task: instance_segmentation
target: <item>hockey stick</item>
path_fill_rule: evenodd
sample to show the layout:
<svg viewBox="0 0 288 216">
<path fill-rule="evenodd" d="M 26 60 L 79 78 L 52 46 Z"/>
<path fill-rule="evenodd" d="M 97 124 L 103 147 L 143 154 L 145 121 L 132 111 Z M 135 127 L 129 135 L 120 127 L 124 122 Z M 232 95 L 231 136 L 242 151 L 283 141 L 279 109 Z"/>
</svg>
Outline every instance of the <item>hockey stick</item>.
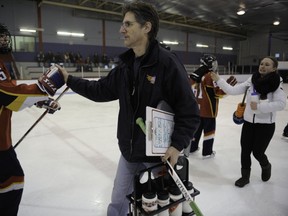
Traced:
<svg viewBox="0 0 288 216">
<path fill-rule="evenodd" d="M 237 105 L 237 109 L 236 110 L 233 114 L 232 116 L 234 123 L 240 125 L 238 124 L 243 124 L 244 122 L 244 118 L 243 118 L 245 107 L 246 107 L 245 100 L 247 94 L 248 88 L 246 88 L 242 101 L 242 102 Z"/>
<path fill-rule="evenodd" d="M 27 131 L 14 146 L 13 148 L 15 149 L 22 141 L 30 132 L 41 120 L 44 116 L 48 113 L 49 109 L 46 109 L 45 111 L 35 122 Z M 69 87 L 66 87 L 63 91 L 55 100 L 55 101 L 59 101 L 60 99 L 65 93 L 66 92 L 68 91 Z"/>
<path fill-rule="evenodd" d="M 146 127 L 144 122 L 142 118 L 140 117 L 136 119 L 136 124 L 139 125 L 139 126 L 145 135 L 146 135 Z"/>
<path fill-rule="evenodd" d="M 169 174 L 170 174 L 178 188 L 179 188 L 185 199 L 190 202 L 189 204 L 192 209 L 194 212 L 196 216 L 203 216 L 202 212 L 201 211 L 197 205 L 194 201 L 190 194 L 186 188 L 178 175 L 168 160 L 166 162 L 168 165 L 170 169 L 168 169 Z"/>
<path fill-rule="evenodd" d="M 190 194 L 184 185 L 182 181 L 172 166 L 168 160 L 166 162 L 168 165 L 170 169 L 168 169 L 168 171 L 175 183 L 180 190 L 186 200 L 190 202 L 189 204 L 196 216 L 203 216 L 202 212 L 194 201 Z M 139 125 L 139 126 L 146 136 L 146 127 L 144 122 L 142 118 L 140 117 L 136 119 L 136 124 Z"/>
</svg>

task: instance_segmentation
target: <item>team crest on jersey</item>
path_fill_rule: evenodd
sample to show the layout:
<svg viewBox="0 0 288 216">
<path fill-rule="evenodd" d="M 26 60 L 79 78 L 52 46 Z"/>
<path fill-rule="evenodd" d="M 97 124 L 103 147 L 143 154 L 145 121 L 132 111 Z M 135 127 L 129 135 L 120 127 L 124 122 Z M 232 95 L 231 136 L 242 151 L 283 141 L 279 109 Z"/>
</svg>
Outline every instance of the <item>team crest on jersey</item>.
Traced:
<svg viewBox="0 0 288 216">
<path fill-rule="evenodd" d="M 147 75 L 147 79 L 151 84 L 155 84 L 156 78 L 156 76 L 153 76 Z"/>
</svg>

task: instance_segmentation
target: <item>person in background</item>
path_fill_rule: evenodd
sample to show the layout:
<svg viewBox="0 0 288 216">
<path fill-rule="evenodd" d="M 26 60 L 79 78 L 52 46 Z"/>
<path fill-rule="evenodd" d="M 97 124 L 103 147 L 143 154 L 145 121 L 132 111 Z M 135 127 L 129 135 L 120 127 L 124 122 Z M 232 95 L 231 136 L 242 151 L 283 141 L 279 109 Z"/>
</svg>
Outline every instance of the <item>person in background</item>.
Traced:
<svg viewBox="0 0 288 216">
<path fill-rule="evenodd" d="M 37 53 L 37 57 L 38 67 L 43 67 L 44 65 L 44 61 L 45 57 L 43 52 L 42 51 L 39 51 L 38 55 Z"/>
<path fill-rule="evenodd" d="M 96 51 L 93 55 L 93 62 L 95 67 L 99 67 L 99 57 L 97 52 Z"/>
<path fill-rule="evenodd" d="M 241 143 L 241 177 L 234 183 L 238 187 L 243 187 L 250 182 L 251 163 L 251 152 L 262 168 L 261 179 L 265 182 L 271 178 L 271 164 L 265 152 L 274 134 L 276 117 L 276 112 L 284 109 L 286 105 L 286 96 L 282 86 L 282 80 L 277 71 L 278 62 L 274 57 L 268 56 L 261 60 L 258 71 L 254 73 L 250 78 L 244 82 L 233 87 L 229 85 L 217 74 L 212 72 L 211 75 L 212 79 L 225 91 L 225 93 L 233 95 L 244 94 L 247 88 L 246 105 L 247 103 L 244 113 L 244 122 L 242 128 L 240 143 Z"/>
<path fill-rule="evenodd" d="M 119 31 L 123 35 L 125 47 L 131 48 L 119 56 L 119 61 L 116 67 L 109 72 L 108 76 L 104 77 L 97 81 L 84 79 L 69 75 L 64 68 L 58 67 L 62 72 L 67 85 L 75 92 L 91 100 L 98 102 L 105 102 L 119 100 L 118 128 L 117 133 L 118 143 L 121 153 L 113 188 L 111 200 L 107 212 L 107 216 L 126 216 L 128 212 L 129 202 L 125 196 L 132 193 L 135 174 L 141 170 L 161 162 L 161 157 L 146 156 L 146 152 L 145 135 L 141 129 L 136 123 L 136 119 L 140 117 L 145 121 L 146 117 L 146 107 L 148 106 L 156 108 L 161 101 L 165 101 L 174 110 L 174 130 L 171 137 L 172 142 L 166 153 L 162 158 L 163 161 L 170 160 L 172 166 L 176 164 L 181 151 L 188 146 L 200 122 L 198 106 L 190 86 L 186 71 L 183 64 L 179 60 L 177 56 L 168 50 L 162 47 L 156 39 L 159 27 L 159 19 L 157 11 L 151 4 L 138 1 L 123 5 L 123 21 Z"/>
<path fill-rule="evenodd" d="M 104 68 L 108 68 L 109 61 L 108 57 L 106 53 L 105 53 L 102 55 L 101 62 L 102 63 Z"/>
<path fill-rule="evenodd" d="M 66 52 L 63 54 L 64 66 L 65 67 L 70 67 L 71 59 L 70 61 L 70 56 L 68 52 Z"/>
<path fill-rule="evenodd" d="M 53 113 L 60 108 L 60 104 L 50 98 L 49 99 L 47 92 L 50 92 L 52 97 L 57 89 L 50 89 L 51 85 L 47 85 L 47 80 L 54 81 L 53 75 L 46 74 L 41 76 L 38 83 L 29 85 L 25 84 L 16 85 L 16 80 L 13 80 L 10 75 L 8 70 L 0 57 L 0 216 L 16 216 L 18 213 L 19 205 L 21 201 L 24 185 L 24 173 L 15 151 L 12 145 L 11 130 L 11 120 L 13 111 L 18 111 L 35 104 L 37 107 L 49 109 L 48 113 Z M 7 55 L 12 50 L 11 41 L 11 37 L 7 27 L 0 23 L 0 55 Z M 62 76 L 62 82 L 58 82 L 64 84 Z"/>
<path fill-rule="evenodd" d="M 224 91 L 220 89 L 212 79 L 209 72 L 213 71 L 216 72 L 218 67 L 218 61 L 214 55 L 207 54 L 202 56 L 200 60 L 200 68 L 193 72 L 190 76 L 192 87 L 194 93 L 198 103 L 200 111 L 201 122 L 199 127 L 194 137 L 191 142 L 190 153 L 193 153 L 199 149 L 199 142 L 203 131 L 204 132 L 202 155 L 204 160 L 205 159 L 214 157 L 216 152 L 213 149 L 214 140 L 216 128 L 216 118 L 218 113 L 219 99 L 225 95 Z M 236 77 L 230 76 L 227 81 L 230 85 L 235 85 L 237 82 Z"/>
</svg>

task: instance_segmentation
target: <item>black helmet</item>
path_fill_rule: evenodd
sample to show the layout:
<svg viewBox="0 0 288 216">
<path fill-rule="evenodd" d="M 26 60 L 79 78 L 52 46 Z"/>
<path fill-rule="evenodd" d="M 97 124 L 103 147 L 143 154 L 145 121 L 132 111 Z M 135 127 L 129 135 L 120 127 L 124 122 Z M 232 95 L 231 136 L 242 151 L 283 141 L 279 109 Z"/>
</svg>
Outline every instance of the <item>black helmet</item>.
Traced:
<svg viewBox="0 0 288 216">
<path fill-rule="evenodd" d="M 218 63 L 216 57 L 212 55 L 206 54 L 205 55 L 201 57 L 200 61 L 201 65 L 203 65 L 207 66 L 209 70 L 211 70 L 216 71 L 218 66 Z"/>
<path fill-rule="evenodd" d="M 12 50 L 12 42 L 10 32 L 9 32 L 7 27 L 4 25 L 0 23 L 0 53 L 2 54 L 6 54 L 11 52 Z"/>
</svg>

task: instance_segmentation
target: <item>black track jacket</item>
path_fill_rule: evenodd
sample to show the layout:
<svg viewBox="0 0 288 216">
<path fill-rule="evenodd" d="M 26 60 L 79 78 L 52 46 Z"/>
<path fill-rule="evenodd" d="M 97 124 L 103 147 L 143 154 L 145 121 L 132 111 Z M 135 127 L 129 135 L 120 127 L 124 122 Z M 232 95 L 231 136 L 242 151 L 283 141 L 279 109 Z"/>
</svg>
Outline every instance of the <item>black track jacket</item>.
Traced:
<svg viewBox="0 0 288 216">
<path fill-rule="evenodd" d="M 145 154 L 146 149 L 145 136 L 138 125 L 134 122 L 139 116 L 146 120 L 146 106 L 156 107 L 160 101 L 165 100 L 172 108 L 175 114 L 174 119 L 174 130 L 171 138 L 173 146 L 180 151 L 184 148 L 188 146 L 200 122 L 198 105 L 190 86 L 187 73 L 183 65 L 175 54 L 161 47 L 156 40 L 151 43 L 147 52 L 142 59 L 138 73 L 138 78 L 134 80 L 133 64 L 135 56 L 133 50 L 130 49 L 119 56 L 120 62 L 118 66 L 111 70 L 107 76 L 96 81 L 83 79 L 69 75 L 67 85 L 75 92 L 95 102 L 106 102 L 119 99 L 119 107 L 117 137 L 120 150 L 126 160 L 132 162 L 155 162 L 160 161 L 160 157 L 147 157 Z M 132 107 L 132 93 L 136 98 L 133 99 L 135 105 Z"/>
</svg>

